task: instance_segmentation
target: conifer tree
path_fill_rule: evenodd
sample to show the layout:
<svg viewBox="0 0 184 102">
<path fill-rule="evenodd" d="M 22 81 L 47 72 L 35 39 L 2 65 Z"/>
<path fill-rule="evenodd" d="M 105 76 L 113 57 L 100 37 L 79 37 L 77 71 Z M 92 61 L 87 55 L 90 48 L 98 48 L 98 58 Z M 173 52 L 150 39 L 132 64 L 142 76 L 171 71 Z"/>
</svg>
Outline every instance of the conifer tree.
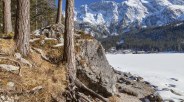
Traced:
<svg viewBox="0 0 184 102">
<path fill-rule="evenodd" d="M 12 26 L 11 13 L 11 0 L 3 0 L 3 33 L 8 34 L 12 32 Z"/>
<path fill-rule="evenodd" d="M 30 0 L 17 0 L 17 14 L 16 19 L 15 34 L 16 46 L 17 44 L 17 49 L 23 56 L 27 56 L 29 53 L 29 47 L 30 31 Z"/>
</svg>

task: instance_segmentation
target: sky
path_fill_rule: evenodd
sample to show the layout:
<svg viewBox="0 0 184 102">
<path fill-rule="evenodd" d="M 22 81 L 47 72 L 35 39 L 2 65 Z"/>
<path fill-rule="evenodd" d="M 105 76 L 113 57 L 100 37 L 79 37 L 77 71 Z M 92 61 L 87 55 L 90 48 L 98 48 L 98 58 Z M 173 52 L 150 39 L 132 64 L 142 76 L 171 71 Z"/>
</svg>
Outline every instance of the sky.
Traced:
<svg viewBox="0 0 184 102">
<path fill-rule="evenodd" d="M 75 7 L 78 8 L 82 5 L 87 4 L 89 4 L 93 2 L 103 1 L 101 0 L 75 0 Z M 65 8 L 65 4 L 66 0 L 63 0 L 63 10 Z M 107 0 L 109 1 L 113 1 L 120 2 L 124 0 Z M 56 5 L 58 1 L 59 0 L 56 0 Z M 105 1 L 106 0 L 104 0 L 104 1 Z"/>
</svg>

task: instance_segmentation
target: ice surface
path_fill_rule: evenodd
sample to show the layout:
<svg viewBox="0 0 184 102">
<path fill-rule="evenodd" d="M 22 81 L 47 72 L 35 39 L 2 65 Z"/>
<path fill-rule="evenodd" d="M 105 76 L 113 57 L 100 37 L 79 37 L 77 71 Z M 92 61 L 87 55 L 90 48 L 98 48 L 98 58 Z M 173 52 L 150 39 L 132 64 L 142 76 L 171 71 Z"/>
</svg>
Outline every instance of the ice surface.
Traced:
<svg viewBox="0 0 184 102">
<path fill-rule="evenodd" d="M 115 54 L 117 55 L 111 54 L 107 54 L 107 58 L 112 66 L 118 70 L 120 70 L 126 72 L 130 72 L 133 74 L 138 75 L 144 78 L 144 80 L 149 82 L 153 85 L 157 87 L 156 89 L 158 94 L 160 94 L 162 98 L 166 100 L 168 99 L 172 100 L 176 102 L 180 102 L 180 101 L 184 100 L 184 54 L 175 53 L 177 54 L 161 53 L 163 54 Z"/>
</svg>

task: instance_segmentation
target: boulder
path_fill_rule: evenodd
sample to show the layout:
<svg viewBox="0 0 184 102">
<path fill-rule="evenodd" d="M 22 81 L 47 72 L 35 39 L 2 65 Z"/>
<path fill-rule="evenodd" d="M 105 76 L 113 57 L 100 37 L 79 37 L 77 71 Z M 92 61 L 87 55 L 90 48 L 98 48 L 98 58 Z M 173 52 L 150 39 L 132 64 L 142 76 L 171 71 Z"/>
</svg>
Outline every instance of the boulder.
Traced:
<svg viewBox="0 0 184 102">
<path fill-rule="evenodd" d="M 116 86 L 115 88 L 116 81 L 116 77 L 115 73 L 113 69 L 109 64 L 106 58 L 104 49 L 101 44 L 97 40 L 93 39 L 89 40 L 90 39 L 85 39 L 83 40 L 79 40 L 81 41 L 77 43 L 80 43 L 80 50 L 81 51 L 77 52 L 77 76 L 79 79 L 81 81 L 89 88 L 98 93 L 104 96 L 104 97 L 108 97 L 112 95 L 116 92 Z"/>
<path fill-rule="evenodd" d="M 60 24 L 54 24 L 56 25 L 51 25 L 41 29 L 39 29 L 33 32 L 33 33 L 35 36 L 44 35 L 49 38 L 55 38 L 59 40 L 63 40 L 59 38 L 63 38 L 61 37 L 63 33 L 64 35 L 64 25 Z"/>
</svg>

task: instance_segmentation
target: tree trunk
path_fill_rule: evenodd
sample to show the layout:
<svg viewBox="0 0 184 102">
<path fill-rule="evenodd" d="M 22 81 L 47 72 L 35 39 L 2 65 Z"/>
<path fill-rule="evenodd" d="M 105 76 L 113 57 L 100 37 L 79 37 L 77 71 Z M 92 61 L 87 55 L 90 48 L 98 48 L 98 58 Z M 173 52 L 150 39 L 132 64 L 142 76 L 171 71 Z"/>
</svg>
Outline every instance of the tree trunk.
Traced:
<svg viewBox="0 0 184 102">
<path fill-rule="evenodd" d="M 76 86 L 84 91 L 86 91 L 90 93 L 92 95 L 100 99 L 105 102 L 110 102 L 102 96 L 96 93 L 92 90 L 86 87 L 82 82 L 77 79 L 76 74 L 75 56 L 74 41 L 74 0 L 66 0 L 66 5 L 65 22 L 65 27 L 64 44 L 64 58 L 63 58 L 67 63 L 67 69 L 69 81 L 68 89 L 69 93 L 68 94 L 71 99 L 69 102 L 78 102 L 77 97 L 76 99 L 77 93 L 75 92 L 76 87 L 74 86 Z"/>
<path fill-rule="evenodd" d="M 37 31 L 38 27 L 38 23 L 37 19 L 38 11 L 38 0 L 36 0 L 36 4 L 35 11 L 36 15 L 35 19 L 36 19 L 35 24 L 35 28 Z"/>
<path fill-rule="evenodd" d="M 28 0 L 17 0 L 17 13 L 16 20 L 15 35 L 16 35 L 15 37 L 17 48 L 17 49 L 23 56 L 27 56 L 29 52 L 29 47 L 30 31 L 30 1 Z"/>
<path fill-rule="evenodd" d="M 57 15 L 56 22 L 57 24 L 61 24 L 62 22 L 62 0 L 58 0 L 58 4 Z"/>
<path fill-rule="evenodd" d="M 76 76 L 75 60 L 75 56 L 74 41 L 74 0 L 66 0 L 66 13 L 65 17 L 66 15 L 65 26 L 65 33 L 64 40 L 65 38 L 64 43 L 64 59 L 67 63 L 67 65 L 69 77 L 70 80 L 75 80 Z"/>
<path fill-rule="evenodd" d="M 12 27 L 11 14 L 11 0 L 3 0 L 3 31 L 6 35 L 7 34 L 12 32 Z"/>
</svg>

